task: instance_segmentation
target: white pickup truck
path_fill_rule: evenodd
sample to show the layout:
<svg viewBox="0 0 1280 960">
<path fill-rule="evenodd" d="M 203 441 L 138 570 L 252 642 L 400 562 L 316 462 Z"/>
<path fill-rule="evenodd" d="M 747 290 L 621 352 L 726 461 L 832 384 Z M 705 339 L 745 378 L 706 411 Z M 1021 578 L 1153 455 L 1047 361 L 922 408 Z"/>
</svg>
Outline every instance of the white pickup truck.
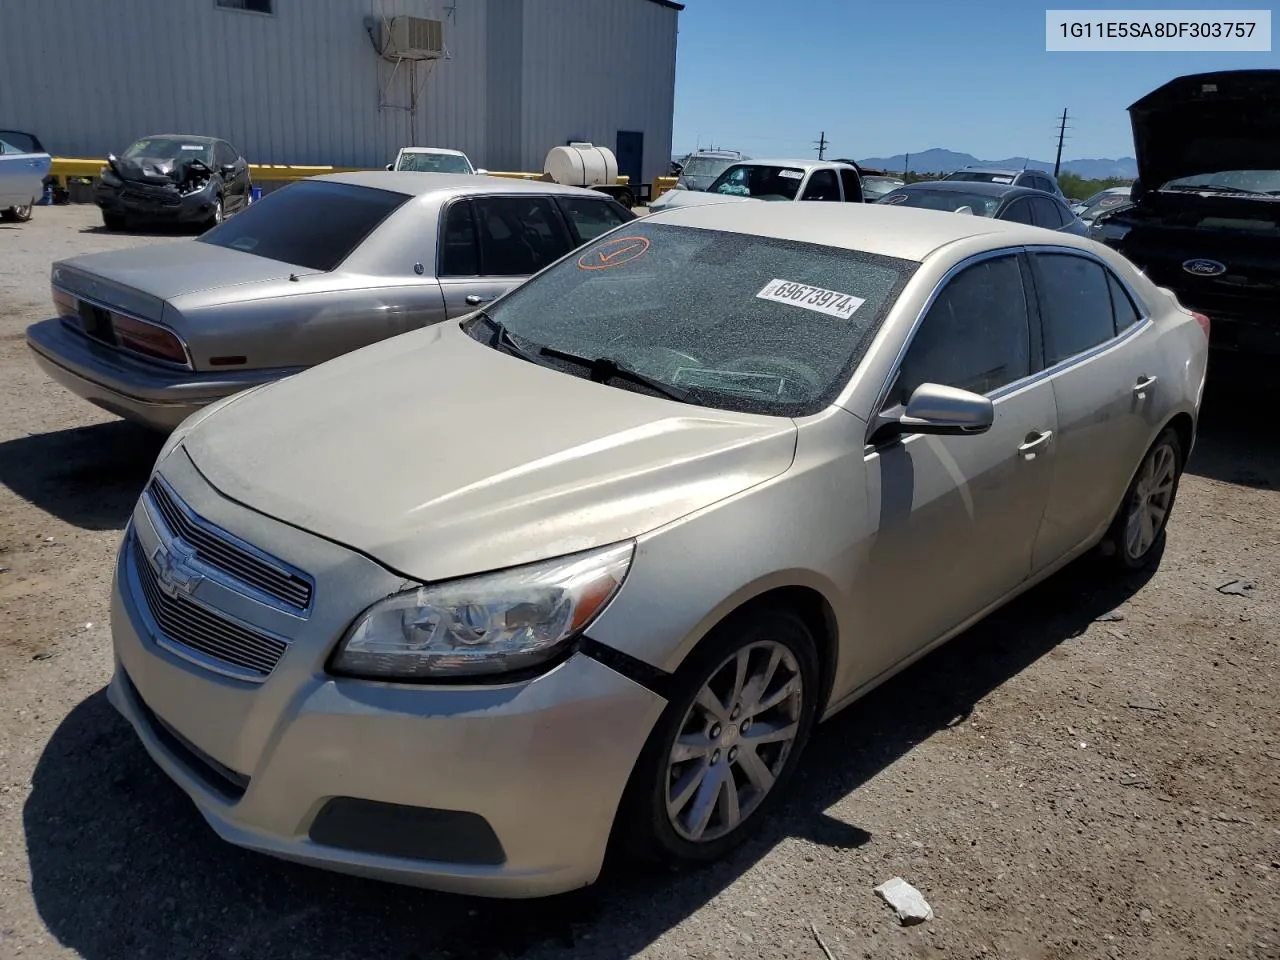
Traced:
<svg viewBox="0 0 1280 960">
<path fill-rule="evenodd" d="M 671 207 L 715 203 L 737 200 L 855 202 L 865 202 L 859 171 L 853 165 L 836 161 L 752 159 L 735 163 L 725 169 L 704 192 L 677 188 L 667 191 L 648 206 L 651 212 Z"/>
</svg>

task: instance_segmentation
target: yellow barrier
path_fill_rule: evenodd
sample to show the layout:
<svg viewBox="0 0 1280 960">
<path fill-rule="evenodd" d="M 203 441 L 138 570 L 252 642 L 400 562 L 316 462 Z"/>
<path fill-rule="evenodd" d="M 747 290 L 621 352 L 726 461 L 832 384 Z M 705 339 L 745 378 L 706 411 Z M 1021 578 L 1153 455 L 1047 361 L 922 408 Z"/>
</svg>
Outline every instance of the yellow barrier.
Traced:
<svg viewBox="0 0 1280 960">
<path fill-rule="evenodd" d="M 303 165 L 250 164 L 250 176 L 255 181 L 293 181 L 322 175 L 352 172 L 364 172 L 375 168 Z M 97 178 L 105 164 L 105 160 L 97 160 L 59 157 L 52 160 L 50 174 L 61 179 L 70 177 Z M 541 180 L 544 175 L 540 173 L 499 171 L 488 171 L 488 175 L 502 178 L 534 181 Z M 629 177 L 619 176 L 616 181 L 620 185 L 629 184 Z"/>
<path fill-rule="evenodd" d="M 656 200 L 666 192 L 674 188 L 678 181 L 677 177 L 659 177 L 654 179 L 652 199 Z"/>
</svg>

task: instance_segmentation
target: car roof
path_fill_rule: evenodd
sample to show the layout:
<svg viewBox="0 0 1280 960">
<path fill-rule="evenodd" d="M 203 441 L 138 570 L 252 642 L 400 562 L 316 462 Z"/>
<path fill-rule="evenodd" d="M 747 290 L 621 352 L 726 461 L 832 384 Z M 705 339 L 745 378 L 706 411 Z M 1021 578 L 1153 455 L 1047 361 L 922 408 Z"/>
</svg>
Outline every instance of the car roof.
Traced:
<svg viewBox="0 0 1280 960">
<path fill-rule="evenodd" d="M 955 192 L 1002 197 L 1015 194 L 1022 194 L 1038 196 L 1050 196 L 1044 191 L 1013 184 L 992 183 L 979 181 L 966 181 L 938 180 L 936 181 L 920 181 L 902 186 L 898 191 L 924 188 L 946 192 Z"/>
<path fill-rule="evenodd" d="M 413 146 L 401 147 L 399 152 L 404 153 L 443 154 L 461 156 L 465 156 L 464 151 L 448 148 Z"/>
<path fill-rule="evenodd" d="M 849 164 L 837 161 L 833 161 L 789 158 L 754 158 L 740 161 L 740 165 L 780 166 L 801 168 L 806 171 L 818 168 L 841 167 L 853 167 Z"/>
<path fill-rule="evenodd" d="M 419 196 L 434 193 L 453 193 L 459 195 L 493 193 L 515 193 L 560 194 L 576 196 L 587 194 L 601 198 L 607 197 L 603 193 L 542 180 L 529 181 L 491 176 L 410 171 L 357 171 L 346 173 L 321 175 L 311 179 L 396 192 L 411 196 Z"/>
<path fill-rule="evenodd" d="M 755 235 L 827 246 L 916 261 L 924 260 L 931 252 L 952 242 L 989 235 L 993 246 L 1055 242 L 1075 246 L 1077 238 L 1040 228 L 991 218 L 881 204 L 860 204 L 728 202 L 670 208 L 644 217 L 644 222 Z"/>
<path fill-rule="evenodd" d="M 705 157 L 725 159 L 742 159 L 742 155 L 740 151 L 717 150 L 698 150 L 687 155 L 688 158 L 697 157 Z"/>
<path fill-rule="evenodd" d="M 135 138 L 135 143 L 139 140 L 162 139 L 176 139 L 199 143 L 215 143 L 223 138 L 204 135 L 198 135 L 178 133 L 154 133 Z"/>
<path fill-rule="evenodd" d="M 1015 176 L 1027 172 L 1046 173 L 1034 168 L 1011 168 L 991 167 L 976 165 L 970 165 L 953 172 L 980 172 L 1001 175 L 1011 175 Z"/>
</svg>

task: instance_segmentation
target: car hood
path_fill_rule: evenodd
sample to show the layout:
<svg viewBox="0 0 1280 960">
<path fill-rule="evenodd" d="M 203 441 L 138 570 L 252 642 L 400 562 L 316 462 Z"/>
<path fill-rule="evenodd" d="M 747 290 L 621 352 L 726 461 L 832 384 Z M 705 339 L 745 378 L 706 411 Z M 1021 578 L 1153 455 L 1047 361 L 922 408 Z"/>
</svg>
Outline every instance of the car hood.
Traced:
<svg viewBox="0 0 1280 960">
<path fill-rule="evenodd" d="M 599 384 L 523 361 L 473 340 L 454 323 L 445 323 L 380 342 L 254 392 L 203 421 L 181 444 L 200 471 L 222 494 L 267 514 L 363 552 L 403 575 L 428 582 L 531 562 L 633 538 L 785 472 L 794 457 L 796 429 L 791 420 L 712 410 Z"/>
<path fill-rule="evenodd" d="M 1139 178 L 1148 192 L 1175 178 L 1231 170 L 1280 170 L 1280 70 L 1245 70 L 1189 75 L 1173 80 L 1129 106 Z"/>
<path fill-rule="evenodd" d="M 723 203 L 757 201 L 756 198 L 706 192 L 697 190 L 673 189 L 663 194 L 655 204 L 651 205 L 651 209 L 659 209 Z"/>
<path fill-rule="evenodd" d="M 157 303 L 181 296 L 215 289 L 313 274 L 318 272 L 221 246 L 192 240 L 80 256 L 57 262 L 53 265 L 52 282 L 71 291 L 112 305 L 136 309 L 138 299 Z"/>
</svg>

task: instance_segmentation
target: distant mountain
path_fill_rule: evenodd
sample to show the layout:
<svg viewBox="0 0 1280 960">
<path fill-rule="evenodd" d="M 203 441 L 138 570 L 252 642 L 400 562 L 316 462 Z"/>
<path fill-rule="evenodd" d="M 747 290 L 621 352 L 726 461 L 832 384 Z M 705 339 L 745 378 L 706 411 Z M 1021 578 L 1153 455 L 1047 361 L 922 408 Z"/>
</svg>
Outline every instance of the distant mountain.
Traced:
<svg viewBox="0 0 1280 960">
<path fill-rule="evenodd" d="M 972 155 L 935 147 L 923 152 L 887 157 L 868 158 L 857 161 L 860 165 L 871 168 L 900 172 L 909 159 L 909 170 L 914 173 L 948 173 L 966 166 L 976 165 L 992 167 L 1033 168 L 1052 172 L 1053 162 L 1019 157 L 996 160 L 980 160 Z M 1112 178 L 1131 179 L 1137 177 L 1136 160 L 1130 156 L 1117 159 L 1091 159 L 1063 160 L 1061 170 L 1090 180 Z"/>
</svg>

